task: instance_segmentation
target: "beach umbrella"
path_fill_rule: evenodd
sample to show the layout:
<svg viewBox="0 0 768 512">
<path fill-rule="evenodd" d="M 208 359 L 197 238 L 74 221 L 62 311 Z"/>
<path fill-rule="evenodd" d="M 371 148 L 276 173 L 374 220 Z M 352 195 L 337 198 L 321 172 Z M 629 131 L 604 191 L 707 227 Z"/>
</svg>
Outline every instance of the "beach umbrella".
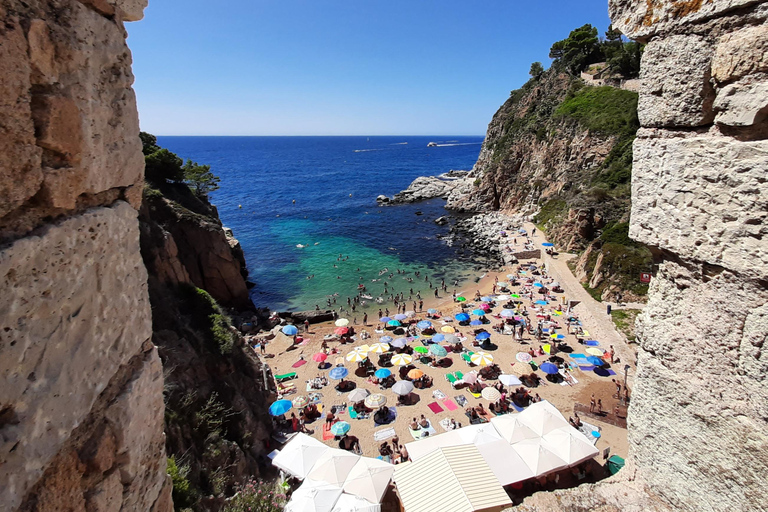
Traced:
<svg viewBox="0 0 768 512">
<path fill-rule="evenodd" d="M 407 343 L 407 339 L 405 338 L 398 338 L 396 339 L 390 343 L 390 345 L 397 348 L 401 348 L 405 347 Z"/>
<path fill-rule="evenodd" d="M 509 286 L 509 283 L 507 282 L 498 282 L 497 285 L 499 287 L 504 288 Z"/>
<path fill-rule="evenodd" d="M 370 352 L 371 349 L 369 345 L 365 344 L 359 346 L 354 349 L 355 350 L 362 352 Z"/>
<path fill-rule="evenodd" d="M 430 314 L 435 314 L 439 311 L 437 309 L 431 308 L 426 311 Z"/>
<path fill-rule="evenodd" d="M 416 346 L 418 347 L 414 347 L 414 351 L 420 354 L 427 354 L 428 352 L 428 348 L 424 346 Z"/>
<path fill-rule="evenodd" d="M 556 281 L 555 281 L 550 284 L 550 286 L 553 288 L 560 287 L 560 283 Z"/>
<path fill-rule="evenodd" d="M 518 233 L 525 234 L 528 232 L 525 229 L 521 228 L 518 231 Z"/>
<path fill-rule="evenodd" d="M 437 333 L 439 334 L 435 334 L 432 338 L 432 342 L 434 342 L 435 343 L 444 341 L 446 338 L 447 337 L 443 334 Z"/>
<path fill-rule="evenodd" d="M 482 309 L 479 308 L 477 309 L 472 310 L 472 314 L 477 316 L 481 316 L 485 315 L 486 312 Z"/>
<path fill-rule="evenodd" d="M 488 302 L 490 302 L 494 300 L 492 297 L 488 296 L 483 296 L 482 298 L 481 296 L 481 301 Z"/>
<path fill-rule="evenodd" d="M 457 296 L 455 299 L 455 301 L 460 302 L 465 302 L 466 300 L 466 298 L 462 296 Z"/>
<path fill-rule="evenodd" d="M 479 341 L 485 340 L 491 338 L 491 334 L 487 332 L 484 331 L 476 335 L 476 340 L 481 340 Z"/>
<path fill-rule="evenodd" d="M 329 371 L 329 378 L 336 380 L 340 380 L 347 376 L 349 372 L 347 368 L 343 367 L 335 367 Z"/>
<path fill-rule="evenodd" d="M 404 313 L 407 318 L 411 318 L 411 317 L 415 316 L 415 311 L 413 311 L 409 310 Z"/>
<path fill-rule="evenodd" d="M 539 300 L 535 301 L 535 304 L 540 305 L 547 305 L 548 303 L 546 301 L 542 300 Z"/>
<path fill-rule="evenodd" d="M 466 374 L 465 373 L 462 380 L 466 383 L 471 384 L 477 383 L 478 375 L 476 372 L 470 372 Z"/>
<path fill-rule="evenodd" d="M 432 344 L 429 348 L 429 353 L 437 357 L 443 357 L 447 356 L 447 350 L 443 347 L 437 344 Z"/>
<path fill-rule="evenodd" d="M 471 326 L 476 326 L 483 325 L 483 322 L 480 320 L 472 320 L 470 323 Z"/>
<path fill-rule="evenodd" d="M 546 353 L 546 354 L 550 354 L 551 352 L 551 345 L 549 344 L 545 344 L 543 345 L 542 346 L 542 351 Z"/>
<path fill-rule="evenodd" d="M 514 274 L 508 274 L 507 273 L 506 278 L 511 280 L 516 278 L 517 276 Z"/>
<path fill-rule="evenodd" d="M 388 377 L 391 375 L 391 371 L 386 368 L 382 368 L 377 370 L 374 374 L 376 378 L 383 379 Z"/>
<path fill-rule="evenodd" d="M 318 440 L 302 433 L 298 433 L 277 453 L 272 462 L 273 465 L 291 475 L 300 478 L 305 478 L 312 468 L 322 455 L 330 449 L 330 448 Z"/>
<path fill-rule="evenodd" d="M 546 242 L 541 244 L 541 245 L 545 247 L 553 247 L 554 245 L 554 244 Z"/>
<path fill-rule="evenodd" d="M 368 355 L 368 351 L 362 351 L 358 349 L 355 349 L 346 355 L 346 360 L 350 362 L 358 362 L 362 361 L 366 359 Z"/>
<path fill-rule="evenodd" d="M 350 472 L 343 486 L 344 493 L 355 495 L 375 504 L 379 504 L 382 498 L 389 487 L 391 479 L 395 469 L 394 465 L 379 459 L 368 457 L 362 457 Z"/>
<path fill-rule="evenodd" d="M 454 333 L 455 331 L 456 330 L 452 327 L 447 325 L 440 328 L 443 333 Z"/>
<path fill-rule="evenodd" d="M 383 336 L 379 339 L 379 342 L 384 343 L 391 343 L 393 340 L 394 339 L 390 336 L 385 336 L 387 335 Z"/>
<path fill-rule="evenodd" d="M 498 379 L 503 384 L 507 386 L 514 386 L 522 384 L 522 383 L 518 377 L 513 375 L 507 374 L 501 374 Z"/>
<path fill-rule="evenodd" d="M 382 353 L 389 351 L 390 347 L 388 344 L 379 342 L 380 343 L 375 343 L 370 346 L 370 352 L 379 354 Z"/>
<path fill-rule="evenodd" d="M 409 394 L 414 390 L 414 386 L 412 382 L 405 380 L 403 381 L 399 381 L 392 386 L 392 391 L 396 394 L 401 396 L 405 396 Z"/>
<path fill-rule="evenodd" d="M 308 405 L 310 401 L 309 397 L 301 395 L 292 400 L 292 405 L 298 409 L 304 408 Z"/>
<path fill-rule="evenodd" d="M 433 326 L 432 322 L 425 320 L 424 320 L 417 323 L 417 327 L 420 329 L 427 329 Z"/>
<path fill-rule="evenodd" d="M 596 356 L 601 357 L 604 355 L 604 351 L 598 348 L 594 347 L 591 347 L 585 350 L 588 354 Z"/>
<path fill-rule="evenodd" d="M 444 341 L 450 344 L 456 344 L 460 342 L 460 340 L 456 335 L 452 334 L 446 334 L 445 337 Z"/>
<path fill-rule="evenodd" d="M 610 375 L 609 370 L 603 367 L 595 367 L 593 371 L 597 375 L 602 377 L 606 377 Z"/>
<path fill-rule="evenodd" d="M 541 288 L 543 287 L 543 284 L 539 282 L 537 282 L 533 284 L 534 287 Z"/>
<path fill-rule="evenodd" d="M 404 366 L 412 363 L 413 357 L 407 354 L 396 354 L 392 357 L 391 361 L 393 365 Z"/>
<path fill-rule="evenodd" d="M 335 436 L 339 436 L 347 434 L 351 428 L 351 426 L 348 422 L 344 421 L 340 421 L 333 424 L 330 429 L 331 433 L 335 435 Z"/>
<path fill-rule="evenodd" d="M 366 406 L 370 408 L 377 408 L 382 406 L 386 404 L 387 400 L 386 396 L 380 393 L 376 393 L 370 395 L 366 397 L 364 401 Z"/>
<path fill-rule="evenodd" d="M 328 449 L 316 462 L 307 476 L 308 479 L 325 482 L 340 488 L 343 484 L 351 470 L 360 458 L 357 454 L 345 450 L 337 449 Z"/>
<path fill-rule="evenodd" d="M 505 309 L 500 312 L 500 316 L 501 316 L 505 318 L 512 318 L 515 316 L 515 312 L 513 310 L 507 309 Z"/>
<path fill-rule="evenodd" d="M 289 336 L 293 336 L 297 334 L 299 329 L 295 326 L 290 324 L 283 327 L 282 330 L 283 333 Z"/>
<path fill-rule="evenodd" d="M 385 323 L 390 322 L 388 321 L 393 320 L 389 317 L 385 317 L 387 316 L 379 318 L 380 322 Z"/>
<path fill-rule="evenodd" d="M 465 313 L 460 313 L 456 315 L 455 314 L 455 319 L 460 322 L 467 321 L 471 318 L 470 317 L 469 314 Z"/>
<path fill-rule="evenodd" d="M 325 482 L 316 482 L 312 480 L 305 480 L 302 484 L 292 495 L 290 501 L 285 505 L 284 512 L 331 512 L 339 498 L 343 493 L 341 489 L 337 486 L 329 484 Z"/>
<path fill-rule="evenodd" d="M 520 295 L 518 294 L 511 294 L 510 297 L 512 298 L 519 299 L 520 297 Z"/>
<path fill-rule="evenodd" d="M 531 361 L 532 360 L 532 356 L 528 353 L 524 352 L 518 352 L 516 355 L 516 359 L 521 362 L 523 363 L 527 363 Z"/>
<path fill-rule="evenodd" d="M 494 402 L 500 399 L 501 395 L 498 390 L 492 387 L 487 387 L 482 390 L 481 394 L 484 399 Z"/>
<path fill-rule="evenodd" d="M 348 400 L 354 403 L 364 400 L 370 393 L 367 389 L 363 388 L 357 388 L 348 394 Z"/>
<path fill-rule="evenodd" d="M 408 318 L 408 316 L 404 314 L 396 314 L 394 318 L 395 320 L 402 321 Z"/>
<path fill-rule="evenodd" d="M 493 355 L 483 352 L 477 352 L 470 357 L 471 362 L 477 365 L 482 366 L 487 366 L 493 362 Z"/>
<path fill-rule="evenodd" d="M 606 363 L 599 357 L 595 356 L 590 356 L 586 358 L 586 359 L 588 363 L 597 366 L 602 366 Z"/>
<path fill-rule="evenodd" d="M 291 401 L 283 399 L 277 401 L 270 405 L 269 410 L 270 415 L 275 416 L 279 416 L 284 414 L 290 410 L 293 406 Z"/>
<path fill-rule="evenodd" d="M 414 379 L 415 380 L 420 378 L 425 374 L 422 370 L 415 368 L 411 370 L 410 370 L 407 375 L 410 379 Z"/>
<path fill-rule="evenodd" d="M 558 369 L 556 365 L 552 363 L 546 362 L 542 363 L 539 367 L 540 370 L 547 374 L 553 375 L 558 373 Z"/>
<path fill-rule="evenodd" d="M 402 325 L 400 321 L 396 320 L 389 320 L 386 324 L 390 327 L 399 327 Z"/>
<path fill-rule="evenodd" d="M 328 358 L 327 354 L 321 352 L 313 355 L 313 360 L 316 362 L 323 362 Z"/>
<path fill-rule="evenodd" d="M 337 327 L 334 331 L 335 334 L 341 336 L 345 335 L 349 332 L 349 328 L 347 327 Z"/>
<path fill-rule="evenodd" d="M 339 327 L 343 327 L 348 325 L 349 324 L 349 320 L 345 318 L 339 318 L 339 319 L 335 321 L 335 325 Z"/>
</svg>

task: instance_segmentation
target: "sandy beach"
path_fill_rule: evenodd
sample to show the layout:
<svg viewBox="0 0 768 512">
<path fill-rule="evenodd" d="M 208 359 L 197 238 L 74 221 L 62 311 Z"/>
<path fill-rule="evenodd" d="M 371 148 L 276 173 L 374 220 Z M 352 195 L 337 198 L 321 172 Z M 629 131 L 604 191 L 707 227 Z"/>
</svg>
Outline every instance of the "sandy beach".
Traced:
<svg viewBox="0 0 768 512">
<path fill-rule="evenodd" d="M 633 350 L 622 340 L 605 311 L 605 305 L 592 299 L 565 265 L 571 254 L 547 255 L 542 251 L 543 260 L 526 260 L 520 264 L 534 263 L 544 270 L 541 276 L 533 276 L 530 272 L 519 275 L 522 279 L 535 278 L 545 282 L 558 281 L 563 289 L 562 293 L 551 293 L 551 300 L 537 312 L 532 309 L 534 303 L 522 294 L 523 286 L 512 286 L 508 293 L 521 293 L 521 308 L 527 309 L 535 327 L 537 315 L 550 315 L 558 327 L 556 332 L 565 336 L 564 342 L 577 354 L 589 355 L 575 334 L 568 334 L 565 309 L 568 299 L 581 301 L 570 313 L 581 321 L 583 330 L 589 332 L 582 339 L 598 340 L 599 348 L 607 351 L 612 344 L 620 362 L 610 367 L 617 375 L 599 376 L 593 371 L 576 368 L 569 371 L 577 383 L 549 383 L 541 370 L 535 371 L 542 379 L 539 386 L 528 391 L 554 404 L 566 418 L 573 416 L 575 403 L 589 407 L 591 397 L 601 400 L 603 411 L 610 413 L 602 420 L 580 414 L 582 421 L 599 427 L 600 435 L 595 446 L 602 451 L 609 446 L 612 454 L 627 456 L 627 430 L 614 425 L 614 408 L 618 403 L 612 378 L 624 382 L 624 364 L 630 364 L 629 374 L 634 375 Z M 433 379 L 432 387 L 412 391 L 419 399 L 414 405 L 397 405 L 397 396 L 391 389 L 381 390 L 362 373 L 356 375 L 357 363 L 343 360 L 349 373 L 346 379 L 373 393 L 382 393 L 397 417 L 387 424 L 375 425 L 372 413 L 367 419 L 352 419 L 347 408 L 336 414 L 337 418 L 351 424 L 349 435 L 358 437 L 364 456 L 379 456 L 379 443 L 392 440 L 380 436 L 395 433 L 402 444 L 414 441 L 408 425 L 415 418 L 425 417 L 438 434 L 446 431 L 442 425 L 451 420 L 464 425 L 470 424 L 464 408 L 482 404 L 486 409 L 491 402 L 473 396 L 468 389 L 454 389 L 446 379 L 446 374 L 459 371 L 465 374 L 482 369 L 464 361 L 460 354 L 448 352 L 450 367 L 432 367 L 414 358 L 414 366 Z M 321 370 L 313 358 L 321 349 L 324 336 L 332 334 L 336 327 L 332 322 L 311 325 L 308 333 L 303 326 L 297 326 L 304 341 L 292 348 L 292 337 L 280 333 L 266 345 L 266 354 L 275 355 L 265 359 L 275 375 L 295 372 L 298 377 L 287 382 L 292 390 L 281 397 L 290 400 L 316 392 L 323 410 L 323 417 L 305 425 L 314 437 L 336 448 L 339 443 L 332 438 L 322 439 L 325 414 L 334 406 L 353 405 L 345 393 L 339 393 L 333 387 L 340 381 L 332 380 L 321 389 L 307 389 L 309 380 L 323 375 L 357 346 L 376 343 L 382 336 L 393 335 L 390 331 L 374 332 L 378 322 L 370 312 L 368 325 L 354 325 L 357 334 L 352 343 L 329 342 L 328 367 Z M 503 373 L 518 376 L 531 373 L 531 365 L 516 360 L 516 354 L 538 348 L 543 343 L 526 331 L 521 342 L 512 335 L 499 334 L 491 328 L 502 320 L 493 317 L 503 309 L 499 304 L 486 316 L 492 322 L 483 326 L 491 335 L 490 341 L 498 348 L 488 352 Z M 506 274 L 519 272 L 519 264 L 496 273 L 488 272 L 476 283 L 471 280 L 460 284 L 457 294 L 468 298 L 464 304 L 467 312 L 473 310 L 475 294 L 491 295 L 496 280 L 507 281 Z M 461 311 L 461 304 L 454 301 L 450 285 L 448 294 L 441 292 L 439 297 L 424 296 L 424 308 L 408 321 L 414 322 L 425 319 L 429 308 L 438 309 L 442 315 L 452 317 Z M 437 319 L 432 321 L 438 333 L 444 325 L 452 326 L 465 337 L 464 347 L 476 352 L 481 349 L 472 346 L 474 326 L 461 326 L 455 321 L 447 322 Z M 546 241 L 537 230 L 530 240 L 538 249 Z M 548 353 L 532 358 L 539 365 L 549 359 Z M 458 397 L 464 397 L 466 405 L 453 408 Z M 560 351 L 559 355 L 567 362 L 573 362 L 568 353 Z M 361 341 L 361 330 L 366 330 L 372 337 Z M 399 381 L 398 365 L 389 368 Z M 521 250 L 526 239 L 518 237 L 517 244 Z M 412 347 L 422 346 L 418 339 L 408 344 Z M 371 361 L 376 364 L 379 354 L 370 354 Z M 300 413 L 295 407 L 286 416 Z M 563 315 L 555 314 L 558 306 L 563 310 Z M 497 380 L 488 380 L 487 385 L 494 385 Z M 534 292 L 534 301 L 542 298 Z M 390 303 L 391 316 L 396 314 Z M 626 416 L 624 407 L 620 416 Z M 296 366 L 302 359 L 307 362 Z M 533 226 L 525 225 L 530 232 Z M 412 309 L 409 301 L 406 310 Z"/>
</svg>

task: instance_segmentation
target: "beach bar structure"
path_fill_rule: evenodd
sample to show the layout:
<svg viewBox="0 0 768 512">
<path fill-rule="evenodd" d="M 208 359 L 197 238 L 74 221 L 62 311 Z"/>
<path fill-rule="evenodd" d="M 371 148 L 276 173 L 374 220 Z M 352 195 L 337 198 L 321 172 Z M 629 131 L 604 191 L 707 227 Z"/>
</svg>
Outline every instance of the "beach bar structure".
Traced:
<svg viewBox="0 0 768 512">
<path fill-rule="evenodd" d="M 511 506 L 512 502 L 492 470 L 485 462 L 476 446 L 469 444 L 438 448 L 417 461 L 396 466 L 394 478 L 400 499 L 406 512 L 432 512 L 436 511 L 453 512 L 497 512 Z"/>
</svg>

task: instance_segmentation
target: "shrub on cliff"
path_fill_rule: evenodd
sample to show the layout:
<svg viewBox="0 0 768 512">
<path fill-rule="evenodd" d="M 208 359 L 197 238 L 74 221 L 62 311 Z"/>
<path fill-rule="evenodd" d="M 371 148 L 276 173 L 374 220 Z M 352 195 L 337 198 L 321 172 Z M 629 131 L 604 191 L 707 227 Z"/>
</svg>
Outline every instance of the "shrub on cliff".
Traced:
<svg viewBox="0 0 768 512">
<path fill-rule="evenodd" d="M 231 321 L 210 294 L 204 290 L 186 284 L 179 287 L 180 294 L 186 305 L 188 310 L 192 312 L 196 329 L 205 334 L 206 338 L 221 355 L 230 354 L 235 342 L 235 336 L 230 329 Z"/>
</svg>

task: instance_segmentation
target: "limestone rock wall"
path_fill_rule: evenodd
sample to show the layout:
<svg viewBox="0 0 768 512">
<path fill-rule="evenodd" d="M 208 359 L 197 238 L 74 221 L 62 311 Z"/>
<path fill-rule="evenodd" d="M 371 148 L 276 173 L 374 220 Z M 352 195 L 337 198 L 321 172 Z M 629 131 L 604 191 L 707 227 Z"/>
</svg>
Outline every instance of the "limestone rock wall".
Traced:
<svg viewBox="0 0 768 512">
<path fill-rule="evenodd" d="M 122 20 L 140 19 L 146 2 L 139 0 L 0 0 L 0 217 L 0 276 L 3 292 L 0 298 L 0 510 L 42 511 L 171 510 L 170 486 L 165 473 L 162 366 L 151 340 L 151 314 L 147 290 L 147 273 L 140 255 L 137 213 L 143 186 L 143 163 L 129 52 Z"/>
</svg>

